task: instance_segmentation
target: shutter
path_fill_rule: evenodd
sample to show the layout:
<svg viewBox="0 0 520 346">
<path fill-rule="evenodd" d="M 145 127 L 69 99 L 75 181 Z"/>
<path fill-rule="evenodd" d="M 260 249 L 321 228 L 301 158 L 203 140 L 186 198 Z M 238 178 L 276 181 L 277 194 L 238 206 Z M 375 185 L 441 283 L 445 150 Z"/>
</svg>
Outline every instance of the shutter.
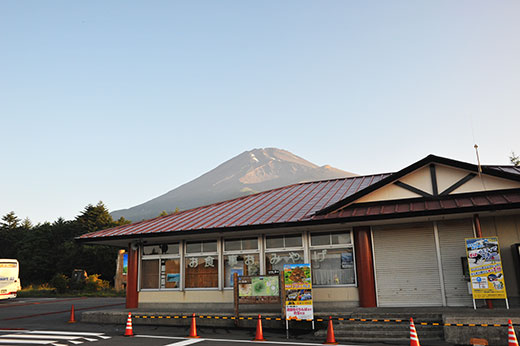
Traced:
<svg viewBox="0 0 520 346">
<path fill-rule="evenodd" d="M 456 221 L 448 221 L 438 222 L 438 228 L 441 258 L 444 280 L 445 292 L 448 306 L 472 306 L 472 297 L 468 290 L 468 283 L 464 277 L 462 268 L 461 257 L 466 257 L 465 243 L 464 238 L 473 238 L 473 228 L 471 220 L 458 220 Z"/>
<path fill-rule="evenodd" d="M 378 227 L 373 227 L 373 234 L 376 282 L 377 286 L 378 306 L 442 306 L 442 299 L 438 266 L 434 237 L 433 226 L 430 222 L 429 224 L 420 224 Z"/>
</svg>

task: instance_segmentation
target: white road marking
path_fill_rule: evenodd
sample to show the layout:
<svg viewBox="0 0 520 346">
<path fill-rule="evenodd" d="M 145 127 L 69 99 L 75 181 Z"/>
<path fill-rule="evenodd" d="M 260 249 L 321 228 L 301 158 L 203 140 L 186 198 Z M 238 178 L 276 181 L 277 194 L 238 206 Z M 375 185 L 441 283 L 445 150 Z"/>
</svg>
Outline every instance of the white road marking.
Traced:
<svg viewBox="0 0 520 346">
<path fill-rule="evenodd" d="M 163 346 L 185 346 L 197 343 L 206 340 L 204 339 L 187 339 L 189 340 L 185 340 L 169 344 Z"/>
<path fill-rule="evenodd" d="M 96 336 L 100 337 L 104 335 L 103 333 L 82 332 L 76 332 L 56 331 L 22 331 L 22 332 L 30 334 L 39 334 L 60 335 L 68 335 L 89 336 Z M 13 330 L 9 331 L 12 332 L 12 331 Z"/>
<path fill-rule="evenodd" d="M 32 339 L 45 338 L 49 337 L 49 335 L 39 334 L 30 334 L 24 333 L 22 334 L 12 334 L 4 335 L 0 336 L 0 338 L 17 338 L 24 339 L 22 338 L 28 339 Z M 81 337 L 79 336 L 72 336 L 56 335 L 52 335 L 52 338 L 58 340 L 72 340 L 81 339 Z M 81 343 L 83 342 L 78 342 Z"/>
<path fill-rule="evenodd" d="M 280 341 L 271 341 L 267 340 L 260 343 L 268 345 L 269 344 L 292 345 L 318 346 L 324 345 L 320 343 L 310 343 L 294 342 L 286 341 L 288 342 Z M 231 339 L 223 339 L 203 338 L 204 341 L 225 342 L 255 343 L 258 344 L 258 341 L 249 340 Z M 168 339 L 180 339 L 187 340 L 187 337 L 171 337 L 167 336 L 147 335 L 135 335 L 135 337 L 147 338 Z M 360 346 L 353 344 L 338 344 L 338 346 Z M 170 345 L 178 345 L 176 342 Z M 201 340 L 200 338 L 195 340 Z"/>
<path fill-rule="evenodd" d="M 42 345 L 49 344 L 54 344 L 58 341 L 56 340 L 29 340 L 11 339 L 0 339 L 0 344 L 38 344 Z"/>
</svg>

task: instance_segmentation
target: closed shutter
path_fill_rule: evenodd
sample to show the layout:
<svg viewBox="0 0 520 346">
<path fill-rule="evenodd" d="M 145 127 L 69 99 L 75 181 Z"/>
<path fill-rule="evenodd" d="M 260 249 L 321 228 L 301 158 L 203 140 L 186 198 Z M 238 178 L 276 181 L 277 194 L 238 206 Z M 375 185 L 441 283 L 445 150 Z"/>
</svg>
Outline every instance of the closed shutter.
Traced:
<svg viewBox="0 0 520 346">
<path fill-rule="evenodd" d="M 382 307 L 401 306 L 442 306 L 442 298 L 438 265 L 434 238 L 433 223 L 423 224 L 377 227 L 373 227 L 373 235 L 378 305 Z"/>
<path fill-rule="evenodd" d="M 472 306 L 472 297 L 468 290 L 468 285 L 463 273 L 461 258 L 466 256 L 465 243 L 464 238 L 473 238 L 473 233 L 472 220 L 458 220 L 456 221 L 448 221 L 438 222 L 438 228 L 440 248 L 446 298 L 448 306 Z"/>
</svg>

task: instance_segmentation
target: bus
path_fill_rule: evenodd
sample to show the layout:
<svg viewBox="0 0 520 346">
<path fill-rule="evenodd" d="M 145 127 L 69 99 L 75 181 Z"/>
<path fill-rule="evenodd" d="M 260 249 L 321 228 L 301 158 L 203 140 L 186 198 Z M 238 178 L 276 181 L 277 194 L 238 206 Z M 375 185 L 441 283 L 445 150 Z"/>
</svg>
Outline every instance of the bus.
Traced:
<svg viewBox="0 0 520 346">
<path fill-rule="evenodd" d="M 19 278 L 19 264 L 17 260 L 13 259 L 0 259 L 0 300 L 5 299 L 16 298 L 17 294 L 17 291 L 21 290 L 21 284 Z"/>
</svg>

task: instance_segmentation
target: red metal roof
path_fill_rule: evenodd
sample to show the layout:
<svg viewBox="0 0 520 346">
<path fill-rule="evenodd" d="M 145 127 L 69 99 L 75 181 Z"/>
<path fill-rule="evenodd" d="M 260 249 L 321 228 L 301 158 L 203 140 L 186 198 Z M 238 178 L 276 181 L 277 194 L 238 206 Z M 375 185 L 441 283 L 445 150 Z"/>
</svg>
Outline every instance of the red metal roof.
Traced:
<svg viewBox="0 0 520 346">
<path fill-rule="evenodd" d="M 389 176 L 390 174 L 371 175 L 296 184 L 227 201 L 209 205 L 153 219 L 82 235 L 79 239 L 91 239 L 152 234 L 191 230 L 220 229 L 241 226 L 250 226 L 294 222 L 311 219 L 315 212 L 339 201 Z"/>
<path fill-rule="evenodd" d="M 520 189 L 513 190 L 502 190 L 480 193 L 451 195 L 437 199 L 425 199 L 421 198 L 404 200 L 397 200 L 386 202 L 353 204 L 339 211 L 323 215 L 315 215 L 312 220 L 338 219 L 343 221 L 354 220 L 360 218 L 366 220 L 378 218 L 397 217 L 432 214 L 447 214 L 451 212 L 464 212 L 470 210 L 487 209 L 520 208 Z"/>
</svg>

